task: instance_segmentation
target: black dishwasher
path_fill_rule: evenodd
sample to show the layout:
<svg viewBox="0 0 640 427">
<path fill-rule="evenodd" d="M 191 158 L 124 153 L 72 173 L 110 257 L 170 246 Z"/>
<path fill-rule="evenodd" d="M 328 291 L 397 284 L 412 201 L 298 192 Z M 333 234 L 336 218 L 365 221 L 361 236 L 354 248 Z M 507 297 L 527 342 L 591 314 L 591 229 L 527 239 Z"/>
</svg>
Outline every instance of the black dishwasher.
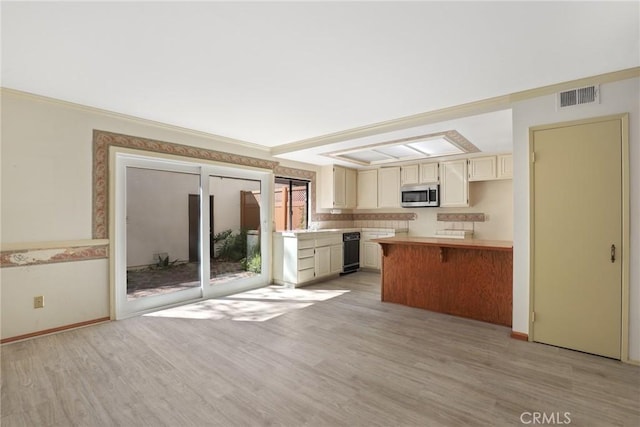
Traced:
<svg viewBox="0 0 640 427">
<path fill-rule="evenodd" d="M 360 247 L 360 232 L 348 232 L 343 234 L 343 270 L 342 274 L 346 274 L 354 272 L 359 269 Z"/>
</svg>

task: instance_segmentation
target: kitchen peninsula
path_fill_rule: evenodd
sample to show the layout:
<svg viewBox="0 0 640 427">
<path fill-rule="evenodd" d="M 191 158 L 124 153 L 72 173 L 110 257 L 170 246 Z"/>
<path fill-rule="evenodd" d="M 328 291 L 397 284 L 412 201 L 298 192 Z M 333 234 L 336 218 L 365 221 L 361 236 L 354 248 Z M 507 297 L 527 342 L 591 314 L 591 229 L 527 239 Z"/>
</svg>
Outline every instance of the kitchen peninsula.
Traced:
<svg viewBox="0 0 640 427">
<path fill-rule="evenodd" d="M 507 326 L 512 325 L 512 277 L 513 265 L 512 242 L 471 239 L 426 238 L 418 237 L 391 237 L 373 240 L 382 246 L 382 273 L 381 277 L 382 293 L 382 301 L 396 303 Z"/>
</svg>

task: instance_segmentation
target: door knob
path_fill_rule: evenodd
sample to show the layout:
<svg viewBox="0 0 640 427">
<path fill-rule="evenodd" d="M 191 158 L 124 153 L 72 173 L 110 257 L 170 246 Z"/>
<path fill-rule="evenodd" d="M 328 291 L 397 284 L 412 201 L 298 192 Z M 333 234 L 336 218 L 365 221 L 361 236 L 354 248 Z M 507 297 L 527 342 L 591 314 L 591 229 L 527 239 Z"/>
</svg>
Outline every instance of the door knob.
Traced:
<svg viewBox="0 0 640 427">
<path fill-rule="evenodd" d="M 611 247 L 611 258 L 610 258 L 612 263 L 616 262 L 615 261 L 616 255 L 616 248 L 614 244 L 612 244 Z"/>
</svg>

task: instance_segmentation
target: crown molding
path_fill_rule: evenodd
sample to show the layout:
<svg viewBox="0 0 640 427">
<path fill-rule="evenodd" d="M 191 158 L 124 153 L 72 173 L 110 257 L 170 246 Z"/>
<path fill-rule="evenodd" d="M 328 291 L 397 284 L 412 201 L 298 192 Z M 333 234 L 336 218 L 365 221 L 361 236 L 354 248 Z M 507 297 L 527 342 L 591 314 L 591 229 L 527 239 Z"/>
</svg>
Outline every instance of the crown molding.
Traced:
<svg viewBox="0 0 640 427">
<path fill-rule="evenodd" d="M 166 130 L 185 134 L 210 140 L 214 142 L 244 147 L 253 150 L 259 150 L 268 155 L 270 148 L 266 146 L 210 133 L 142 118 L 99 108 L 62 100 L 6 87 L 0 87 L 0 94 L 9 94 L 37 101 L 50 103 L 90 113 L 98 114 L 143 125 L 150 126 Z"/>
<path fill-rule="evenodd" d="M 627 69 L 616 71 L 578 79 L 528 90 L 517 92 L 509 95 L 510 102 L 513 103 L 529 99 L 552 94 L 560 91 L 578 88 L 584 86 L 607 83 L 640 77 L 640 67 L 635 67 Z"/>
<path fill-rule="evenodd" d="M 555 93 L 560 91 L 598 83 L 606 83 L 633 78 L 640 77 L 640 66 L 564 82 L 477 101 L 408 116 L 320 136 L 272 147 L 270 152 L 274 156 L 358 138 L 451 120 L 458 119 L 473 115 L 493 112 L 511 107 L 513 103 Z"/>
</svg>

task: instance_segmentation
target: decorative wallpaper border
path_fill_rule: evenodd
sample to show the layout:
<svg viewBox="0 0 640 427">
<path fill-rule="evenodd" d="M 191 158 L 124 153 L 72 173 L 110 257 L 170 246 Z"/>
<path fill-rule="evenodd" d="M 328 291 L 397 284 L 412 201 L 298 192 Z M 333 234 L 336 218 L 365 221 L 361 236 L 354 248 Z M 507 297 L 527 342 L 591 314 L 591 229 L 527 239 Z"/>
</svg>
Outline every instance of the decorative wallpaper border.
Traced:
<svg viewBox="0 0 640 427">
<path fill-rule="evenodd" d="M 314 218 L 313 216 L 313 221 L 354 221 L 354 214 L 350 213 L 339 214 L 325 213 L 315 213 Z"/>
<path fill-rule="evenodd" d="M 437 221 L 456 222 L 485 222 L 485 213 L 437 213 Z"/>
<path fill-rule="evenodd" d="M 290 178 L 296 178 L 303 179 L 315 182 L 316 176 L 316 172 L 308 170 L 299 169 L 290 167 L 285 167 L 278 165 L 273 170 L 275 175 Z"/>
<path fill-rule="evenodd" d="M 86 245 L 84 246 L 74 246 L 63 248 L 55 248 L 35 249 L 13 250 L 2 251 L 0 254 L 0 268 L 37 265 L 77 261 L 108 258 L 108 245 Z"/>
<path fill-rule="evenodd" d="M 266 169 L 275 170 L 279 162 L 239 155 L 197 147 L 114 133 L 100 130 L 93 130 L 93 239 L 100 239 L 108 238 L 108 211 L 109 147 L 114 146 L 158 153 L 174 155 L 202 160 L 214 161 Z"/>
</svg>

